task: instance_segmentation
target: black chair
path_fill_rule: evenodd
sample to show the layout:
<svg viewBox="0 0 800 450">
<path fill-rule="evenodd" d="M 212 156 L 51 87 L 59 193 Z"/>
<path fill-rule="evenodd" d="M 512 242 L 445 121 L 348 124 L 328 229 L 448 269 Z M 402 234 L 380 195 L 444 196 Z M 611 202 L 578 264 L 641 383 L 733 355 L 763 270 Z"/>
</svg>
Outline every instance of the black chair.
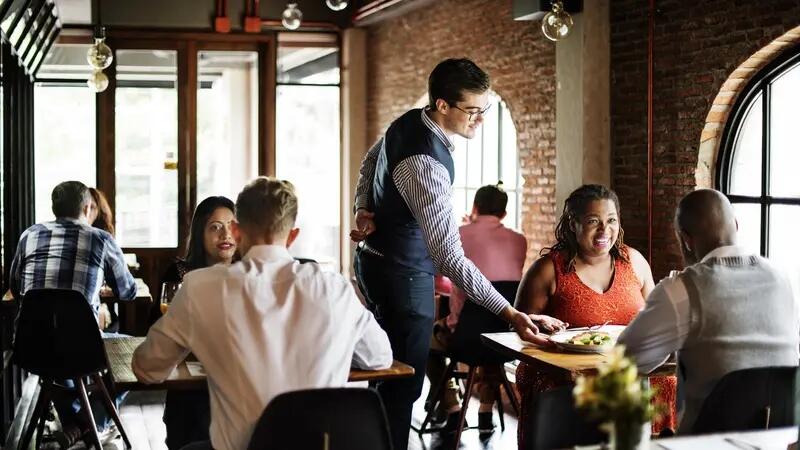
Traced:
<svg viewBox="0 0 800 450">
<path fill-rule="evenodd" d="M 467 380 L 461 410 L 460 422 L 455 436 L 454 444 L 457 448 L 462 433 L 469 401 L 474 387 L 476 371 L 480 366 L 500 366 L 513 359 L 504 356 L 484 346 L 480 338 L 481 333 L 503 332 L 508 330 L 508 324 L 496 315 L 467 299 L 459 316 L 459 320 L 450 341 L 447 356 L 450 362 L 442 378 L 437 384 L 433 395 L 434 403 L 417 431 L 419 434 L 432 432 L 440 430 L 428 427 L 435 413 L 436 405 L 440 401 L 448 380 L 452 378 Z M 520 281 L 497 281 L 492 283 L 496 290 L 510 303 L 514 301 Z M 505 375 L 505 371 L 501 369 L 502 377 L 501 382 L 515 412 L 519 414 L 519 404 L 510 382 Z M 498 387 L 497 396 L 501 430 L 505 429 L 502 399 Z M 468 365 L 467 372 L 458 370 L 458 363 Z"/>
<path fill-rule="evenodd" d="M 599 430 L 599 423 L 586 420 L 580 412 L 576 410 L 572 391 L 574 386 L 566 386 L 543 392 L 537 395 L 534 408 L 525 423 L 519 423 L 530 431 L 530 438 L 527 443 L 527 447 L 520 450 L 548 450 L 556 448 L 572 448 L 577 445 L 591 445 L 607 440 L 607 436 Z"/>
<path fill-rule="evenodd" d="M 391 450 L 391 443 L 385 411 L 379 396 L 374 390 L 363 388 L 328 388 L 295 391 L 278 395 L 268 404 L 256 425 L 247 450 L 279 450 L 302 449 L 354 450 Z"/>
<path fill-rule="evenodd" d="M 726 375 L 717 383 L 709 396 L 705 400 L 696 420 L 691 429 L 690 434 L 700 434 L 733 431 L 757 430 L 795 425 L 796 378 L 798 373 L 797 367 L 762 367 L 735 371 Z"/>
<path fill-rule="evenodd" d="M 90 436 L 97 449 L 101 447 L 89 401 L 87 391 L 99 391 L 122 437 L 127 448 L 132 448 L 101 374 L 108 369 L 107 358 L 98 325 L 88 301 L 78 291 L 55 289 L 28 290 L 21 303 L 21 309 L 17 320 L 13 348 L 13 362 L 21 368 L 40 377 L 40 394 L 22 441 L 22 448 L 27 449 L 34 431 L 38 430 L 36 444 L 38 449 L 51 399 L 58 390 L 77 392 L 82 411 L 93 431 Z M 56 383 L 64 380 L 72 380 L 76 388 L 68 388 Z M 87 377 L 93 381 L 90 385 L 84 382 Z"/>
</svg>

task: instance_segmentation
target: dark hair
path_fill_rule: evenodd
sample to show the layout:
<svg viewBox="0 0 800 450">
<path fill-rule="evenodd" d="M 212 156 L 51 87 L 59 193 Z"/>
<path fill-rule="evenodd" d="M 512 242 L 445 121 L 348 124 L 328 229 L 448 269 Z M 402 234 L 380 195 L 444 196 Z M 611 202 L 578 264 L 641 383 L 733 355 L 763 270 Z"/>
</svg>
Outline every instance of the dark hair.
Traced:
<svg viewBox="0 0 800 450">
<path fill-rule="evenodd" d="M 204 243 L 204 235 L 206 223 L 215 210 L 219 208 L 227 208 L 232 212 L 236 211 L 233 201 L 223 196 L 213 196 L 205 199 L 198 204 L 193 214 L 187 246 L 185 258 L 185 263 L 187 271 L 207 267 Z"/>
<path fill-rule="evenodd" d="M 553 251 L 563 251 L 567 253 L 568 268 L 571 269 L 574 265 L 574 260 L 578 253 L 579 248 L 576 236 L 570 222 L 580 220 L 585 213 L 589 203 L 596 200 L 612 200 L 619 214 L 620 208 L 619 201 L 615 192 L 601 185 L 587 184 L 580 187 L 572 192 L 565 202 L 562 214 L 555 229 L 556 242 L 553 246 L 544 248 L 539 254 L 546 254 Z M 624 249 L 623 237 L 624 233 L 620 225 L 617 239 L 609 253 L 614 257 L 628 262 L 627 253 Z"/>
<path fill-rule="evenodd" d="M 479 215 L 493 215 L 501 218 L 506 213 L 506 209 L 508 201 L 508 195 L 501 189 L 502 181 L 495 185 L 487 185 L 480 188 L 476 191 L 473 203 Z"/>
<path fill-rule="evenodd" d="M 464 91 L 481 94 L 490 88 L 489 76 L 472 61 L 465 58 L 459 59 L 447 59 L 439 63 L 429 75 L 428 84 L 429 106 L 436 110 L 436 99 L 442 99 L 450 105 L 462 100 Z"/>
<path fill-rule="evenodd" d="M 106 231 L 112 235 L 115 235 L 115 230 L 113 216 L 110 206 L 104 194 L 96 188 L 89 188 L 89 191 L 97 207 L 97 217 L 91 225 L 96 228 Z"/>
<path fill-rule="evenodd" d="M 78 218 L 81 214 L 81 212 L 85 205 L 91 201 L 91 198 L 87 186 L 78 181 L 66 181 L 57 185 L 53 190 L 51 195 L 52 203 L 52 211 L 57 218 L 61 218 L 65 217 L 72 218 Z"/>
</svg>

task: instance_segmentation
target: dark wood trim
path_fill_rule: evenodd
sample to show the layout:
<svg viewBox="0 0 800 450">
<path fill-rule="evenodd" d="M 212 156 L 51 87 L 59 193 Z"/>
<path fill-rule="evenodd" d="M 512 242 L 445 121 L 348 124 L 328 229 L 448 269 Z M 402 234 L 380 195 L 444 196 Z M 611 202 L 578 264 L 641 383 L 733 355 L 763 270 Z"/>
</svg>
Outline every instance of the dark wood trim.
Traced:
<svg viewBox="0 0 800 450">
<path fill-rule="evenodd" d="M 195 45 L 197 51 L 248 51 L 257 52 L 259 48 L 259 42 L 196 42 Z"/>
<path fill-rule="evenodd" d="M 178 41 L 217 42 L 244 42 L 248 43 L 257 42 L 271 42 L 273 39 L 273 33 L 225 33 L 202 32 L 186 30 L 160 30 L 114 27 L 116 28 L 107 28 L 106 34 L 110 37 L 125 39 L 139 39 L 165 41 L 173 42 Z"/>
<path fill-rule="evenodd" d="M 197 50 L 194 42 L 187 42 L 183 49 L 179 50 L 178 61 L 178 97 L 179 101 L 178 112 L 178 223 L 178 248 L 183 249 L 189 235 L 191 219 L 196 201 L 196 176 L 197 116 L 197 85 L 198 81 L 197 60 Z"/>
<path fill-rule="evenodd" d="M 259 175 L 275 176 L 276 172 L 276 94 L 277 62 L 277 42 L 263 43 L 259 52 L 259 94 L 260 99 L 259 110 L 259 140 L 261 152 L 259 156 Z"/>
<path fill-rule="evenodd" d="M 117 216 L 115 206 L 116 194 L 116 170 L 115 123 L 116 65 L 116 52 L 114 62 L 104 71 L 109 80 L 108 88 L 103 92 L 96 95 L 96 152 L 97 170 L 96 177 L 98 189 L 104 192 L 116 219 Z"/>
</svg>

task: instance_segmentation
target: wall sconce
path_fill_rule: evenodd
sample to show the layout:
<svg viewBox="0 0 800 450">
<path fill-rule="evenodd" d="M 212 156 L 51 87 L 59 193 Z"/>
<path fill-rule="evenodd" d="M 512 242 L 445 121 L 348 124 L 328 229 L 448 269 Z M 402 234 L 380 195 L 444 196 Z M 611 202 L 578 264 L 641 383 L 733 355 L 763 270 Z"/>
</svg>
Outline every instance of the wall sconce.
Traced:
<svg viewBox="0 0 800 450">
<path fill-rule="evenodd" d="M 105 43 L 105 32 L 104 27 L 99 26 L 95 28 L 94 43 L 87 52 L 87 61 L 93 70 L 92 74 L 87 80 L 87 86 L 96 93 L 103 92 L 107 87 L 109 83 L 108 77 L 103 73 L 103 69 L 109 67 L 113 60 L 113 52 Z"/>
<path fill-rule="evenodd" d="M 552 10 L 543 17 L 541 26 L 543 34 L 549 39 L 553 41 L 557 41 L 566 37 L 567 37 L 573 25 L 573 18 L 564 10 L 562 1 L 558 0 L 554 0 L 552 3 Z"/>
</svg>

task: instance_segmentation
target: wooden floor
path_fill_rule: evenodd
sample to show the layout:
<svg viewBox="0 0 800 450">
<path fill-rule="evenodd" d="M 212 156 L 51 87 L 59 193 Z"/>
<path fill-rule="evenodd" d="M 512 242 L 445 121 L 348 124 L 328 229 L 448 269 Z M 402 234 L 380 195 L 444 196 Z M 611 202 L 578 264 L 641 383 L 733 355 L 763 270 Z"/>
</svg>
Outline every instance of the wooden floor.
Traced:
<svg viewBox="0 0 800 450">
<path fill-rule="evenodd" d="M 121 409 L 121 413 L 123 424 L 131 440 L 134 450 L 167 450 L 164 443 L 166 431 L 162 420 L 163 412 L 164 393 L 160 391 L 153 392 L 131 392 Z M 462 434 L 460 450 L 496 449 L 515 449 L 517 424 L 516 417 L 505 414 L 506 431 L 500 433 L 499 422 L 495 412 L 496 431 L 489 439 L 481 440 L 477 430 L 467 430 Z M 409 450 L 453 449 L 452 439 L 448 440 L 441 438 L 437 435 L 426 434 L 422 440 L 413 430 L 409 440 Z M 467 418 L 468 423 L 477 425 L 478 402 L 474 398 L 468 411 Z M 415 403 L 413 422 L 418 425 L 424 418 L 423 399 Z M 426 381 L 422 399 L 427 395 L 428 385 Z"/>
</svg>

